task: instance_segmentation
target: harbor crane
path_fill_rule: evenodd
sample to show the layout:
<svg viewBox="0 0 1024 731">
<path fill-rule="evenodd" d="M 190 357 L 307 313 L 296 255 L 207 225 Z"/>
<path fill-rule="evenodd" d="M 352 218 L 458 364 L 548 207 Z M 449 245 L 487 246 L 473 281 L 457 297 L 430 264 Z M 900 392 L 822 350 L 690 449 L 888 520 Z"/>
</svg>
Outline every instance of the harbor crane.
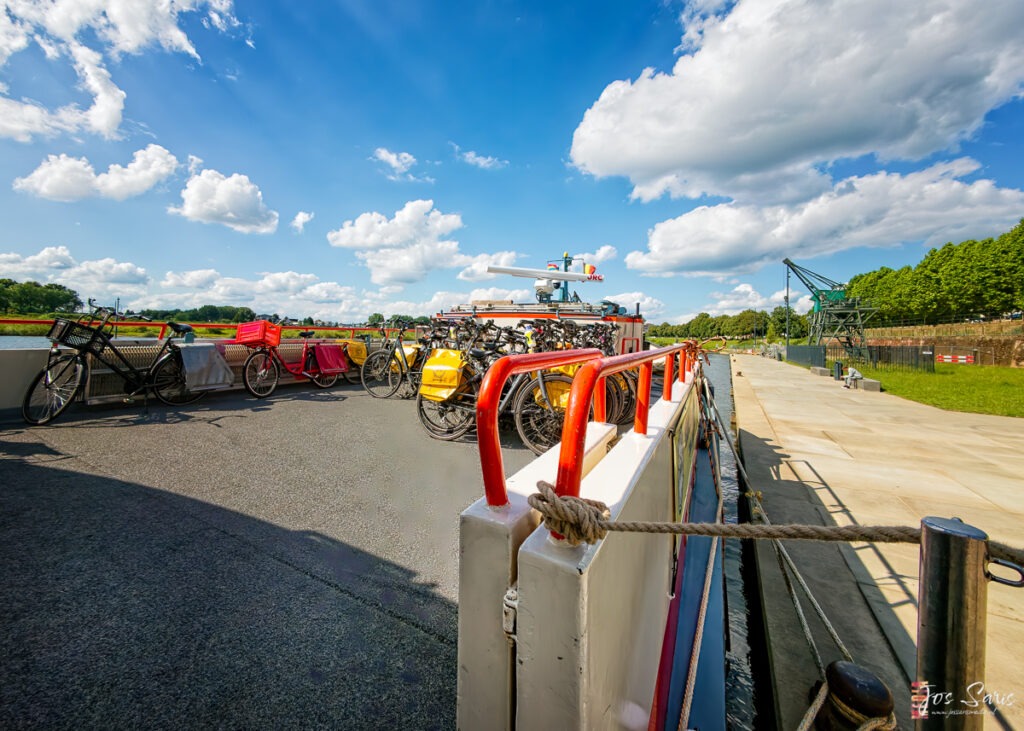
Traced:
<svg viewBox="0 0 1024 731">
<path fill-rule="evenodd" d="M 826 345 L 834 339 L 840 343 L 849 357 L 855 359 L 867 359 L 867 351 L 863 325 L 877 312 L 876 308 L 858 298 L 847 296 L 846 284 L 835 281 L 798 265 L 787 258 L 782 261 L 812 294 L 813 308 L 809 316 L 809 331 L 808 345 Z"/>
</svg>

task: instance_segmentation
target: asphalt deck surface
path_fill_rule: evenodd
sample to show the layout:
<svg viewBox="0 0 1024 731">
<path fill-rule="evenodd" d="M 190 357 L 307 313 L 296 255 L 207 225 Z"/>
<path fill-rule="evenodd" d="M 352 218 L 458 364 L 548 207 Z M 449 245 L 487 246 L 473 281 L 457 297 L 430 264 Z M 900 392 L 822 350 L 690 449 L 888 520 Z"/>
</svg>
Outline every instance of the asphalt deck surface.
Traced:
<svg viewBox="0 0 1024 731">
<path fill-rule="evenodd" d="M 732 356 L 736 421 L 744 464 L 752 480 L 749 490 L 762 491 L 764 510 L 773 524 L 860 525 L 901 525 L 919 527 L 924 516 L 957 517 L 986 532 L 991 539 L 1024 549 L 1024 423 L 1023 419 L 943 411 L 888 394 L 843 389 L 841 381 L 814 375 L 802 368 L 750 354 Z M 909 683 L 915 673 L 919 551 L 916 545 L 789 541 L 786 547 L 857 663 L 877 673 L 893 691 L 900 728 L 910 728 Z M 770 543 L 757 541 L 771 673 L 776 686 L 779 728 L 795 728 L 808 705 L 807 692 L 819 674 L 782 580 Z M 997 701 L 1000 715 L 985 714 L 984 728 L 1024 728 L 1024 680 L 1020 674 L 1024 640 L 1024 590 L 988 582 L 986 677 L 977 679 Z M 842 657 L 816 618 L 809 620 L 825 665 Z M 951 707 L 966 710 L 972 698 L 964 692 L 953 699 Z"/>
<path fill-rule="evenodd" d="M 243 392 L 213 394 L 191 406 L 74 407 L 47 428 L 0 428 L 0 728 L 453 728 L 455 720 L 459 513 L 483 494 L 475 442 L 447 443 L 431 440 L 416 418 L 414 400 L 373 400 L 356 384 L 325 390 L 283 385 L 272 398 L 258 402 Z M 506 471 L 512 473 L 534 457 L 512 433 L 503 436 Z"/>
</svg>

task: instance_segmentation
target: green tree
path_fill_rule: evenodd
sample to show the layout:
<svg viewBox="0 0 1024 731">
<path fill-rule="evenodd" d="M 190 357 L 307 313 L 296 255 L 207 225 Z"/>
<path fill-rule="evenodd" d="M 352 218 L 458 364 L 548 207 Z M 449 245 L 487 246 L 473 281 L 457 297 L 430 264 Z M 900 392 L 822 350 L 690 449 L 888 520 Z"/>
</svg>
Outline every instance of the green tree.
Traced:
<svg viewBox="0 0 1024 731">
<path fill-rule="evenodd" d="M 688 324 L 688 328 L 689 336 L 702 339 L 713 336 L 714 323 L 710 315 L 705 312 L 701 312 L 692 320 Z"/>
<path fill-rule="evenodd" d="M 62 285 L 51 283 L 44 285 L 34 281 L 20 282 L 3 278 L 0 282 L 0 308 L 5 312 L 12 312 L 20 314 L 39 314 L 57 312 L 71 312 L 81 307 L 82 302 L 76 292 Z"/>
<path fill-rule="evenodd" d="M 367 324 L 371 326 L 375 326 L 383 324 L 385 320 L 383 313 L 377 313 L 375 312 L 370 315 L 367 320 Z"/>
</svg>

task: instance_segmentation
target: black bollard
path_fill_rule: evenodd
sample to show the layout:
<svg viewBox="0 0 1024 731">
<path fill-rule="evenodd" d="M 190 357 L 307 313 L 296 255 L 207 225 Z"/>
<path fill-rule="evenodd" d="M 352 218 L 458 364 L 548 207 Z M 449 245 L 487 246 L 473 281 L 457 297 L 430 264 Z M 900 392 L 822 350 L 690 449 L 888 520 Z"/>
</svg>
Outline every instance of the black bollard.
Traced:
<svg viewBox="0 0 1024 731">
<path fill-rule="evenodd" d="M 829 689 L 827 698 L 816 719 L 815 728 L 821 731 L 853 731 L 869 720 L 875 718 L 887 718 L 894 710 L 894 699 L 888 687 L 871 671 L 848 661 L 835 661 L 826 668 L 826 679 Z"/>
</svg>

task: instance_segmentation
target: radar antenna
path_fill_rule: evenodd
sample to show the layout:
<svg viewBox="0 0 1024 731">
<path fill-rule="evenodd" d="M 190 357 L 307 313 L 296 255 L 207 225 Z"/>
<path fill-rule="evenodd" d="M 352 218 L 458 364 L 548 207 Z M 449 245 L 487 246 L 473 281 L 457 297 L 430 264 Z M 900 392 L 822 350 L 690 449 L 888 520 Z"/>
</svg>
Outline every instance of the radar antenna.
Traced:
<svg viewBox="0 0 1024 731">
<path fill-rule="evenodd" d="M 575 259 L 566 252 L 562 258 L 549 261 L 547 269 L 536 269 L 513 267 L 487 266 L 488 273 L 504 274 L 535 279 L 534 286 L 538 302 L 545 303 L 552 303 L 555 290 L 559 291 L 558 301 L 565 303 L 572 301 L 580 301 L 579 296 L 575 293 L 570 294 L 567 282 L 604 281 L 604 276 L 594 272 L 592 266 L 590 272 L 573 272 L 568 269 Z"/>
</svg>

